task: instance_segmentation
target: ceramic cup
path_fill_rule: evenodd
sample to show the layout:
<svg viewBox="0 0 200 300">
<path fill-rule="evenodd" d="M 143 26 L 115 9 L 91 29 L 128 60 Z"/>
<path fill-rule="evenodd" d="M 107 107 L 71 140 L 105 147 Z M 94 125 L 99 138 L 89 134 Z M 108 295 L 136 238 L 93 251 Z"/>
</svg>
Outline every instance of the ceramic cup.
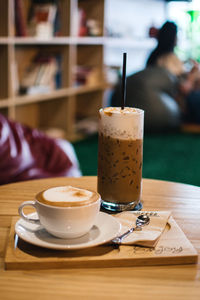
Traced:
<svg viewBox="0 0 200 300">
<path fill-rule="evenodd" d="M 19 207 L 19 214 L 21 218 L 28 222 L 36 224 L 40 224 L 51 234 L 59 238 L 76 238 L 81 236 L 87 233 L 91 229 L 94 224 L 100 209 L 100 203 L 101 199 L 99 194 L 96 192 L 69 186 L 62 187 L 51 188 L 47 190 L 41 192 L 35 196 L 35 201 L 27 201 L 22 203 Z M 23 209 L 26 206 L 33 206 L 36 210 L 39 218 L 37 219 L 30 218 L 29 215 L 24 214 Z"/>
</svg>

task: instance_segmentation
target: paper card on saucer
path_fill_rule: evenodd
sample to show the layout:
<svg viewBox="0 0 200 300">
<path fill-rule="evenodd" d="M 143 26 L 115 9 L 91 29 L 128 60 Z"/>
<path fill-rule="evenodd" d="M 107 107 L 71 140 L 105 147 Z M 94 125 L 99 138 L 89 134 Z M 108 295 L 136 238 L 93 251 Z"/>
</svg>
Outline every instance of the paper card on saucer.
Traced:
<svg viewBox="0 0 200 300">
<path fill-rule="evenodd" d="M 127 237 L 123 239 L 122 244 L 126 244 L 131 245 L 129 244 L 139 245 L 147 247 L 155 247 L 161 235 L 165 228 L 171 213 L 170 211 L 154 211 L 150 212 L 144 211 L 137 212 L 131 211 L 133 212 L 129 211 L 128 212 L 124 212 L 120 213 L 115 216 L 120 222 L 122 226 L 121 227 L 121 231 L 119 235 L 121 235 L 122 234 L 135 225 L 137 217 L 142 214 L 146 214 L 150 217 L 150 221 L 149 225 L 144 226 L 141 231 L 134 231 L 127 236 Z"/>
</svg>

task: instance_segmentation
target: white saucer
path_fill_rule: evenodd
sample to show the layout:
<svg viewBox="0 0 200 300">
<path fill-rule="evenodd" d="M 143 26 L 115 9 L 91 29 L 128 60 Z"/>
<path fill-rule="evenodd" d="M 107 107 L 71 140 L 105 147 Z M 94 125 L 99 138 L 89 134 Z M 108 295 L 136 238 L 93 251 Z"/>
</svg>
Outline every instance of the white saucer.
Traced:
<svg viewBox="0 0 200 300">
<path fill-rule="evenodd" d="M 25 221 L 21 219 L 18 220 L 15 226 L 15 231 L 18 236 L 25 241 L 34 245 L 46 248 L 62 250 L 70 250 L 87 248 L 97 246 L 108 242 L 117 236 L 121 228 L 121 224 L 117 219 L 110 215 L 102 212 L 100 212 L 94 225 L 89 232 L 85 235 L 79 238 L 71 239 L 63 239 L 57 238 L 49 234 L 42 226 L 33 224 Z M 28 216 L 32 218 L 37 218 L 37 213 L 33 213 Z"/>
</svg>

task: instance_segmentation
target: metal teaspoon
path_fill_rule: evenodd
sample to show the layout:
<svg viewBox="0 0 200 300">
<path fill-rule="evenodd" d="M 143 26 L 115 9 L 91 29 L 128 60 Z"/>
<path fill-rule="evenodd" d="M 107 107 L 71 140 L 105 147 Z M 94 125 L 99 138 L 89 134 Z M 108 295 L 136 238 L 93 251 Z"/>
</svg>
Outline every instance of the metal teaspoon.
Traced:
<svg viewBox="0 0 200 300">
<path fill-rule="evenodd" d="M 138 216 L 136 220 L 136 226 L 131 228 L 121 235 L 113 239 L 112 242 L 117 244 L 121 244 L 122 240 L 126 237 L 131 233 L 134 231 L 137 231 L 142 230 L 142 227 L 149 224 L 150 222 L 150 218 L 149 216 L 145 214 L 142 214 Z"/>
</svg>

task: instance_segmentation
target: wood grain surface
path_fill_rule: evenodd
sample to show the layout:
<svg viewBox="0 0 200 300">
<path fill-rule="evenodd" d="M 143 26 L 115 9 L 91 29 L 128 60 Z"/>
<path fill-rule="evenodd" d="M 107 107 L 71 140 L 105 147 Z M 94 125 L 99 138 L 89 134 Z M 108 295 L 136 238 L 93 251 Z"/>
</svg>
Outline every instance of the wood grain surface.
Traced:
<svg viewBox="0 0 200 300">
<path fill-rule="evenodd" d="M 69 268 L 60 270 L 4 270 L 4 263 L 5 252 L 8 241 L 12 217 L 18 215 L 18 207 L 20 203 L 26 200 L 32 200 L 37 192 L 43 189 L 54 186 L 69 184 L 85 188 L 96 189 L 97 177 L 83 177 L 79 178 L 66 178 L 46 179 L 30 181 L 6 185 L 0 187 L 0 299 L 7 299 L 74 299 L 163 299 L 200 299 L 200 263 L 189 265 L 153 266 L 133 266 L 110 268 L 95 268 L 87 269 L 83 268 L 77 269 L 73 269 Z M 143 179 L 143 194 L 142 198 L 143 206 L 143 210 L 171 210 L 173 217 L 197 251 L 200 256 L 200 188 L 189 185 L 155 180 Z"/>
<path fill-rule="evenodd" d="M 187 264 L 196 263 L 198 258 L 197 252 L 182 231 L 173 218 L 171 217 L 164 231 L 155 248 L 148 248 L 146 247 L 122 245 L 115 249 L 112 244 L 108 243 L 100 246 L 72 251 L 57 251 L 34 246 L 22 240 L 15 235 L 15 225 L 18 219 L 15 216 L 12 220 L 10 233 L 5 256 L 5 270 L 21 270 L 45 269 L 76 268 L 81 268 L 102 267 L 106 268 L 111 267 L 118 267 L 152 265 L 158 265 Z"/>
</svg>

